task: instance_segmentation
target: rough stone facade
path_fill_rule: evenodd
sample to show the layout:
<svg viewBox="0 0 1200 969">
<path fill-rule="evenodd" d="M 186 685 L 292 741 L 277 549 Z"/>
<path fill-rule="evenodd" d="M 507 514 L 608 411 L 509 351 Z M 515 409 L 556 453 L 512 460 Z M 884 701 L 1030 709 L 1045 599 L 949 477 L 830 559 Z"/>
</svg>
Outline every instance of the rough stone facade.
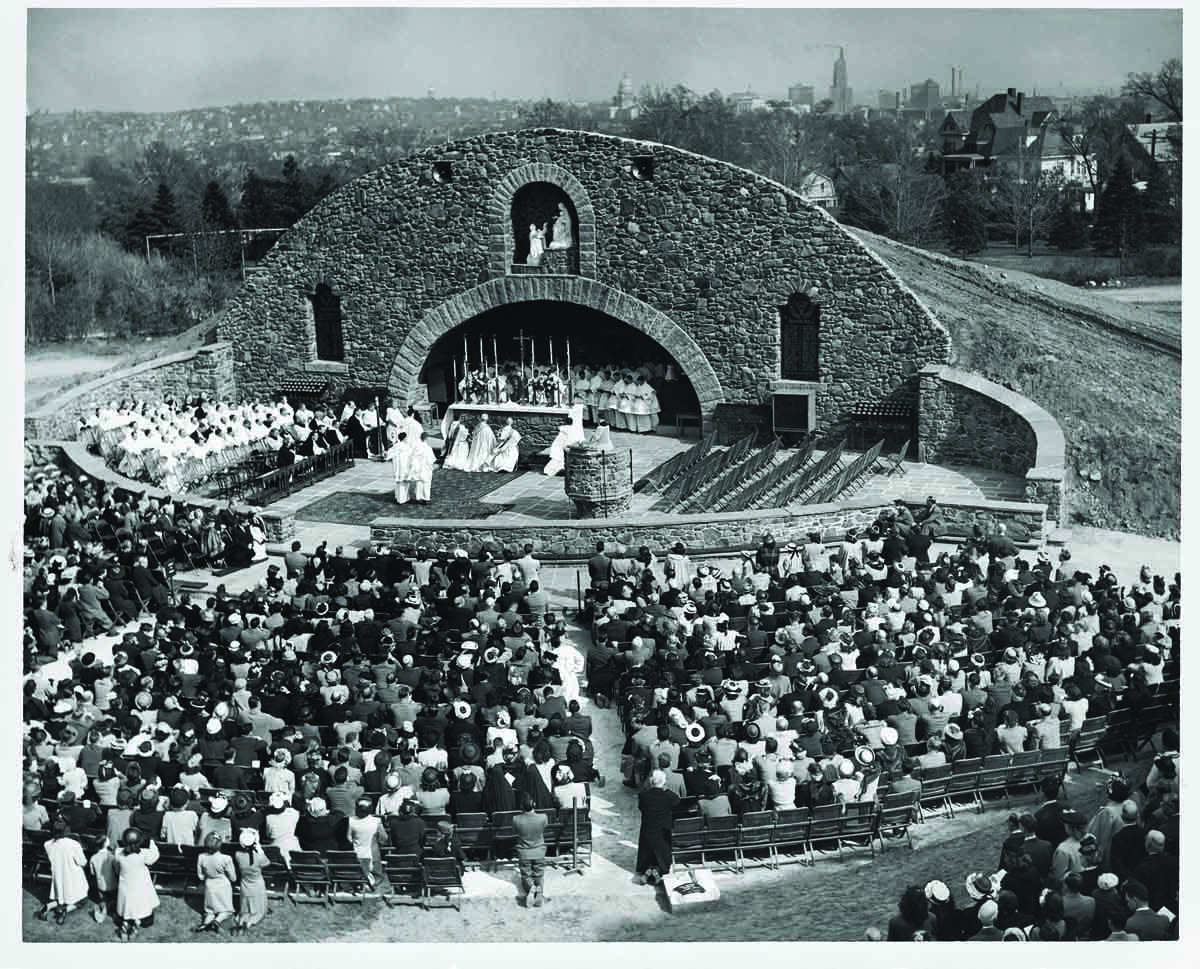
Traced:
<svg viewBox="0 0 1200 969">
<path fill-rule="evenodd" d="M 109 401 L 125 399 L 157 401 L 167 397 L 184 398 L 206 391 L 213 399 L 232 400 L 237 396 L 233 366 L 233 347 L 227 343 L 215 343 L 164 357 L 105 375 L 63 393 L 50 404 L 25 417 L 25 439 L 75 439 L 77 419 Z"/>
<path fill-rule="evenodd" d="M 973 465 L 1026 476 L 1026 493 L 1029 500 L 1046 505 L 1049 519 L 1060 522 L 1065 508 L 1066 446 L 1061 428 L 1050 414 L 1023 396 L 979 376 L 947 366 L 928 366 L 919 373 L 919 435 L 925 460 L 936 463 Z"/>
<path fill-rule="evenodd" d="M 658 144 L 555 129 L 534 129 L 486 136 L 432 149 L 363 176 L 320 204 L 280 240 L 219 325 L 220 338 L 235 344 L 237 385 L 242 396 L 268 393 L 290 372 L 321 372 L 337 386 L 386 386 L 398 399 L 419 399 L 419 372 L 436 340 L 488 308 L 531 300 L 559 300 L 595 308 L 653 337 L 672 354 L 696 391 L 706 421 L 718 402 L 765 403 L 780 376 L 779 309 L 793 292 L 809 294 L 820 312 L 820 378 L 815 411 L 818 430 L 837 433 L 853 405 L 913 395 L 919 368 L 948 360 L 949 337 L 908 288 L 825 213 L 775 182 L 739 168 Z M 576 218 L 576 243 L 566 268 L 514 266 L 513 199 L 518 191 L 537 182 L 565 192 Z M 317 361 L 314 317 L 308 297 L 323 281 L 342 299 L 344 361 Z M 653 178 L 636 177 L 633 161 L 653 158 Z"/>
<path fill-rule="evenodd" d="M 827 542 L 840 540 L 848 527 L 866 528 L 891 504 L 872 499 L 835 504 L 806 506 L 802 512 L 793 513 L 780 509 L 725 515 L 654 515 L 626 516 L 619 520 L 591 520 L 560 522 L 505 521 L 505 515 L 482 521 L 423 521 L 380 518 L 371 523 L 371 542 L 391 546 L 461 547 L 474 552 L 484 541 L 515 547 L 530 541 L 539 552 L 587 558 L 598 540 L 636 550 L 642 544 L 662 551 L 678 541 L 693 549 L 728 550 L 757 547 L 764 532 L 770 531 L 780 542 L 805 541 L 809 531 L 821 530 Z M 967 503 L 941 503 L 948 536 L 967 536 L 975 523 L 990 532 L 1002 521 L 1015 541 L 1039 543 L 1045 536 L 1045 505 L 981 500 Z"/>
</svg>

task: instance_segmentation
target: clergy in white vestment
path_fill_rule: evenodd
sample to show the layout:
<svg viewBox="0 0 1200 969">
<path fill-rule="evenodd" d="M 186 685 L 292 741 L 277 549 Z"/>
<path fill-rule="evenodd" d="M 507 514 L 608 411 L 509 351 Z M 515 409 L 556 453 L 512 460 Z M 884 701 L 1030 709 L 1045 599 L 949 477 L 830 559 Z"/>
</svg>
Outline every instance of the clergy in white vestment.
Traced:
<svg viewBox="0 0 1200 969">
<path fill-rule="evenodd" d="M 413 446 L 409 441 L 405 433 L 401 432 L 396 442 L 389 450 L 387 455 L 393 463 L 395 499 L 398 504 L 405 504 L 409 501 L 413 475 L 412 468 L 414 455 Z"/>
<path fill-rule="evenodd" d="M 487 414 L 481 414 L 478 422 L 472 431 L 465 470 L 472 472 L 492 471 L 492 455 L 496 445 L 496 437 L 489 424 Z"/>
<path fill-rule="evenodd" d="M 389 446 L 394 443 L 399 432 L 402 428 L 402 423 L 406 417 L 404 411 L 397 406 L 394 401 L 390 401 L 386 409 L 387 439 Z"/>
<path fill-rule="evenodd" d="M 469 451 L 469 430 L 456 415 L 449 423 L 447 428 L 444 432 L 444 440 L 442 457 L 444 468 L 464 471 L 469 469 L 468 455 Z"/>
<path fill-rule="evenodd" d="M 508 417 L 496 438 L 497 442 L 493 452 L 491 469 L 498 472 L 509 473 L 514 472 L 519 456 L 519 443 L 522 437 L 513 424 L 512 418 Z"/>
<path fill-rule="evenodd" d="M 430 500 L 431 484 L 436 457 L 432 447 L 427 442 L 425 433 L 421 433 L 412 449 L 410 467 L 415 495 L 415 501 L 420 504 L 428 504 Z"/>
<path fill-rule="evenodd" d="M 582 424 L 583 405 L 577 405 L 572 410 L 572 418 L 571 423 L 559 426 L 557 435 L 550 448 L 550 459 L 543 472 L 546 476 L 553 476 L 563 471 L 565 464 L 565 453 L 566 449 L 582 441 L 585 435 Z"/>
</svg>

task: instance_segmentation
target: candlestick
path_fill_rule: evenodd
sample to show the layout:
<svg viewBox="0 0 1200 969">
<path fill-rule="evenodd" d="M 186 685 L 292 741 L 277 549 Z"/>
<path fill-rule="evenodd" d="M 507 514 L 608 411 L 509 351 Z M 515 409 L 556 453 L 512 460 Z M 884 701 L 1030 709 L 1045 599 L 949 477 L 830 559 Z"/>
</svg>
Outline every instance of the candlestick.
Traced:
<svg viewBox="0 0 1200 969">
<path fill-rule="evenodd" d="M 566 341 L 567 390 L 568 401 L 567 402 L 568 406 L 572 406 L 574 402 L 573 386 L 574 376 L 571 365 L 570 341 L 567 335 Z"/>
<path fill-rule="evenodd" d="M 480 368 L 485 378 L 485 401 L 490 401 L 490 387 L 486 378 L 486 365 L 484 351 L 484 340 L 481 333 L 479 337 L 480 361 Z"/>
<path fill-rule="evenodd" d="M 464 341 L 464 378 L 469 369 L 469 356 L 467 335 L 464 333 L 463 337 Z"/>
</svg>

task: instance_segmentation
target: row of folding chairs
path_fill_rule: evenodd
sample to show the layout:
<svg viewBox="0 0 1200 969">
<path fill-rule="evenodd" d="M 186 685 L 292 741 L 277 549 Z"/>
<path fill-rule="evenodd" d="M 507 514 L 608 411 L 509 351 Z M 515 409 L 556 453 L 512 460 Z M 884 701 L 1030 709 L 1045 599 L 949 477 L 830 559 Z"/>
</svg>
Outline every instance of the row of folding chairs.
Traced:
<svg viewBox="0 0 1200 969">
<path fill-rule="evenodd" d="M 328 906 L 340 901 L 364 902 L 370 898 L 380 898 L 390 907 L 399 903 L 414 903 L 429 909 L 437 898 L 444 897 L 450 905 L 460 910 L 465 890 L 457 861 L 450 857 L 424 857 L 387 852 L 382 859 L 383 881 L 370 881 L 357 855 L 352 851 L 329 852 L 292 852 L 290 857 L 289 882 L 285 890 L 286 897 L 295 904 L 317 902 Z"/>
<path fill-rule="evenodd" d="M 984 811 L 987 795 L 1003 796 L 1009 806 L 1014 793 L 1023 789 L 1033 793 L 1045 777 L 1062 778 L 1067 772 L 1070 750 L 1065 746 L 1057 749 L 1029 751 L 1013 754 L 998 754 L 977 758 L 966 758 L 941 766 L 921 769 L 917 775 L 922 783 L 918 808 L 919 818 L 923 821 L 926 816 L 943 812 L 952 819 L 955 815 L 955 807 L 965 800 L 980 813 Z"/>
<path fill-rule="evenodd" d="M 874 856 L 877 841 L 882 852 L 887 842 L 906 838 L 911 847 L 910 827 L 917 819 L 917 793 L 885 795 L 876 801 L 840 803 L 808 808 L 792 808 L 769 811 L 748 812 L 740 817 L 688 817 L 675 819 L 672 836 L 673 860 L 684 865 L 698 860 L 703 865 L 719 865 L 726 870 L 741 873 L 749 866 L 777 868 L 786 863 L 815 864 L 817 855 L 836 852 L 841 859 L 846 849 L 865 848 Z"/>
</svg>

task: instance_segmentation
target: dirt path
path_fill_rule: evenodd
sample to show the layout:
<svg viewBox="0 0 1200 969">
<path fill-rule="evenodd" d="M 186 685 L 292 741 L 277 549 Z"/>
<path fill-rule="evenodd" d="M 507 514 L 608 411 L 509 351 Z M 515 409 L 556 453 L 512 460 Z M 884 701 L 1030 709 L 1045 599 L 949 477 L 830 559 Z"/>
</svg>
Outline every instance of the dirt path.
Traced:
<svg viewBox="0 0 1200 969">
<path fill-rule="evenodd" d="M 1157 285 L 1122 288 L 1096 288 L 1096 294 L 1119 302 L 1143 304 L 1182 304 L 1182 284 L 1176 284 L 1172 285 Z"/>
</svg>

